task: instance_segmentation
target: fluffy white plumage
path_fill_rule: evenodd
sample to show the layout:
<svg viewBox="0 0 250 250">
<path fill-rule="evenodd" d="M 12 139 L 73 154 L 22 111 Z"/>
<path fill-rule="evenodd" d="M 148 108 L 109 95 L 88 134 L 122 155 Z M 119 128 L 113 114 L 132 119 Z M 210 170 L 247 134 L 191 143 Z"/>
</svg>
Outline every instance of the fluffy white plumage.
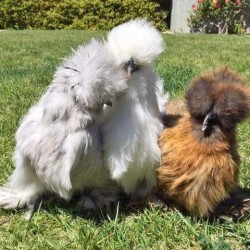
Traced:
<svg viewBox="0 0 250 250">
<path fill-rule="evenodd" d="M 156 56 L 163 52 L 164 48 L 164 43 L 162 38 L 160 34 L 150 23 L 143 19 L 136 19 L 131 21 L 124 23 L 112 29 L 109 33 L 107 39 L 107 46 L 110 50 L 117 64 L 122 64 L 128 61 L 132 58 L 137 59 L 137 64 L 149 64 L 154 60 Z"/>
<path fill-rule="evenodd" d="M 109 179 L 108 171 L 103 166 L 103 159 L 100 135 L 96 121 L 104 103 L 109 102 L 110 98 L 121 94 L 127 87 L 127 75 L 124 69 L 115 66 L 105 45 L 93 39 L 89 44 L 81 47 L 57 69 L 52 83 L 45 94 L 41 98 L 39 102 L 32 107 L 24 118 L 16 134 L 15 163 L 16 167 L 5 187 L 0 188 L 0 207 L 9 208 L 22 207 L 30 203 L 44 192 L 50 190 L 68 200 L 74 191 L 88 187 L 104 187 Z"/>
<path fill-rule="evenodd" d="M 155 164 L 160 160 L 160 151 L 157 144 L 157 140 L 162 128 L 159 109 L 164 108 L 167 99 L 163 92 L 163 83 L 152 70 L 151 62 L 163 51 L 163 41 L 159 33 L 147 21 L 138 19 L 118 26 L 111 31 L 105 44 L 93 40 L 87 45 L 81 47 L 59 67 L 54 76 L 53 82 L 37 104 L 32 107 L 24 118 L 16 134 L 16 142 L 15 159 L 16 167 L 7 184 L 0 188 L 0 207 L 7 208 L 22 207 L 33 203 L 39 195 L 49 190 L 68 200 L 75 191 L 86 188 L 92 188 L 91 194 L 98 196 L 103 191 L 109 192 L 110 177 L 117 181 L 123 188 L 126 193 L 137 193 L 139 184 L 145 183 L 145 189 L 139 195 L 147 195 L 155 184 Z M 87 196 L 83 201 L 84 206 L 93 208 L 94 202 Z M 103 108 L 103 104 L 110 101 L 112 98 L 112 108 Z M 110 198 L 105 194 L 101 202 L 108 205 Z M 104 145 L 101 144 L 100 130 L 104 139 Z M 106 167 L 102 165 L 104 160 Z M 104 159 L 103 155 L 102 146 L 104 151 Z"/>
<path fill-rule="evenodd" d="M 123 65 L 129 60 L 135 68 L 129 80 L 129 89 L 122 96 L 117 99 L 112 101 L 112 109 L 110 110 L 109 119 L 102 127 L 102 132 L 104 140 L 104 153 L 107 166 L 111 173 L 111 177 L 119 183 L 126 193 L 141 196 L 147 195 L 155 185 L 156 181 L 155 170 L 155 166 L 160 160 L 160 150 L 157 144 L 158 137 L 163 128 L 160 119 L 160 115 L 156 93 L 162 91 L 158 88 L 162 83 L 160 81 L 156 87 L 158 79 L 152 68 L 151 62 L 164 50 L 163 40 L 159 32 L 145 20 L 137 19 L 118 26 L 112 30 L 108 35 L 106 44 L 114 59 L 118 65 Z M 143 183 L 143 191 L 138 187 Z"/>
</svg>

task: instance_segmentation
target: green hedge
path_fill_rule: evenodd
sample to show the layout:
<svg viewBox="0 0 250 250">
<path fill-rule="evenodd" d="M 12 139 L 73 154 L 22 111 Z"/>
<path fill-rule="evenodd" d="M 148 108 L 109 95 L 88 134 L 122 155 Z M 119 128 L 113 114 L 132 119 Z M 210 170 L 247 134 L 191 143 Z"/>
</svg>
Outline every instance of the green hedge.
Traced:
<svg viewBox="0 0 250 250">
<path fill-rule="evenodd" d="M 161 30 L 165 30 L 167 27 L 165 21 L 168 12 L 162 10 L 157 2 L 150 0 L 69 0 L 0 0 L 0 28 L 5 29 L 79 29 L 102 30 L 108 30 L 121 23 L 138 17 L 144 17 L 153 22 L 155 26 Z"/>
</svg>

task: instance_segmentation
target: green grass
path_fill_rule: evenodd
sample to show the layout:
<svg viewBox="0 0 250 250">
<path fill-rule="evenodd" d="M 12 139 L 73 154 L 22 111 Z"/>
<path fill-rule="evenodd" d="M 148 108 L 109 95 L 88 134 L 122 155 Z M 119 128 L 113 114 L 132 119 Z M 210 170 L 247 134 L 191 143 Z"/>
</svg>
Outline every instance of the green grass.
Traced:
<svg viewBox="0 0 250 250">
<path fill-rule="evenodd" d="M 158 249 L 250 249 L 250 221 L 248 220 L 239 223 L 228 221 L 221 223 L 217 221 L 196 220 L 176 212 L 165 212 L 157 207 L 151 207 L 140 210 L 134 210 L 129 213 L 118 207 L 115 215 L 110 219 L 107 215 L 94 216 L 76 213 L 73 206 L 60 203 L 50 203 L 45 207 L 46 211 L 40 210 L 29 224 L 23 220 L 24 211 L 0 211 L 0 249 Z M 88 40 L 93 36 L 100 36 L 100 33 L 79 31 L 5 31 L 0 33 L 0 156 L 0 183 L 3 184 L 13 170 L 12 155 L 15 144 L 14 135 L 21 118 L 33 103 L 37 101 L 50 82 L 54 71 L 63 58 L 71 53 L 71 47 L 75 48 L 83 42 Z M 157 71 L 166 81 L 165 89 L 170 92 L 173 98 L 180 98 L 191 78 L 205 71 L 210 70 L 220 65 L 227 65 L 241 73 L 250 81 L 250 37 L 244 36 L 186 35 L 164 35 L 167 46 L 166 51 L 158 60 L 155 66 Z M 242 158 L 242 164 L 240 180 L 241 185 L 250 188 L 250 122 L 248 121 L 239 127 L 238 132 L 240 153 Z"/>
</svg>

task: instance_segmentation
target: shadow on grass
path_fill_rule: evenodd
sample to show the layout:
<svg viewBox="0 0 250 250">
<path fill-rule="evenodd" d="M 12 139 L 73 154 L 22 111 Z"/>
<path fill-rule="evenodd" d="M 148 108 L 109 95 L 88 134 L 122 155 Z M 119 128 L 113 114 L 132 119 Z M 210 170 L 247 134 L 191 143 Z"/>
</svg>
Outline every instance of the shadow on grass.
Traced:
<svg viewBox="0 0 250 250">
<path fill-rule="evenodd" d="M 149 209 L 153 207 L 157 207 L 162 213 L 170 213 L 175 211 L 179 211 L 185 216 L 190 216 L 187 211 L 174 207 L 170 202 L 165 200 L 158 195 L 148 200 L 143 200 L 132 202 L 129 197 L 123 194 L 118 204 L 114 205 L 111 209 L 105 209 L 94 211 L 89 211 L 76 209 L 76 200 L 71 203 L 67 203 L 60 199 L 56 199 L 48 204 L 49 212 L 55 214 L 58 208 L 63 209 L 65 213 L 70 213 L 74 217 L 80 217 L 86 219 L 90 219 L 96 223 L 96 225 L 100 225 L 104 221 L 117 220 L 121 220 L 124 216 L 137 215 L 143 213 L 144 209 Z M 211 223 L 217 222 L 218 223 L 223 223 L 228 220 L 236 222 L 242 222 L 250 219 L 250 189 L 239 188 L 234 191 L 228 199 L 220 203 L 213 214 L 209 217 L 204 218 L 190 217 L 195 221 L 202 219 L 204 219 Z"/>
<path fill-rule="evenodd" d="M 191 215 L 185 210 L 179 207 L 174 207 L 172 201 L 165 198 L 161 196 L 160 199 L 165 206 L 164 210 L 168 212 L 171 211 L 179 211 L 182 215 L 191 217 L 193 221 L 205 220 L 212 224 L 216 222 L 217 223 L 223 223 L 227 221 L 232 221 L 236 223 L 245 221 L 250 219 L 250 189 L 242 188 L 238 187 L 237 189 L 230 194 L 230 197 L 219 204 L 218 205 L 215 210 L 210 216 L 204 217 L 196 217 Z"/>
<path fill-rule="evenodd" d="M 238 187 L 235 191 L 233 191 L 228 199 L 224 201 L 219 204 L 215 211 L 215 214 L 223 218 L 224 217 L 229 217 L 233 218 L 231 219 L 238 222 L 239 221 L 249 220 L 250 218 L 250 189 L 242 188 Z"/>
<path fill-rule="evenodd" d="M 124 194 L 121 195 L 118 203 L 113 205 L 109 209 L 105 208 L 97 210 L 85 210 L 76 205 L 78 201 L 77 197 L 68 202 L 51 194 L 42 197 L 42 201 L 39 203 L 38 210 L 43 213 L 44 212 L 51 216 L 56 217 L 63 212 L 64 214 L 69 215 L 74 219 L 79 217 L 86 220 L 91 220 L 97 227 L 101 226 L 105 222 L 114 220 L 117 222 L 121 221 L 123 218 L 132 215 L 140 215 L 145 209 L 156 208 L 163 213 L 169 213 L 177 211 L 181 213 L 184 216 L 190 217 L 190 214 L 186 211 L 180 208 L 174 207 L 170 200 L 166 200 L 158 195 L 151 199 L 143 200 L 139 200 L 135 202 L 131 201 L 129 197 Z M 205 220 L 209 223 L 213 224 L 215 223 L 223 223 L 227 221 L 242 222 L 250 219 L 250 189 L 237 188 L 228 199 L 220 203 L 213 214 L 209 217 L 200 218 L 192 216 L 191 217 L 194 222 Z M 14 210 L 1 210 L 2 215 L 12 216 L 24 209 L 16 209 Z"/>
<path fill-rule="evenodd" d="M 109 208 L 104 207 L 103 209 L 91 210 L 87 210 L 79 207 L 78 203 L 80 199 L 79 197 L 74 197 L 71 201 L 67 201 L 51 193 L 49 193 L 40 198 L 37 202 L 37 205 L 35 210 L 34 217 L 37 213 L 49 215 L 48 217 L 60 219 L 61 214 L 72 217 L 72 219 L 81 218 L 85 220 L 89 220 L 93 223 L 98 227 L 101 226 L 104 222 L 116 220 L 117 222 L 121 221 L 124 216 L 135 215 L 142 213 L 145 208 L 149 208 L 150 205 L 145 201 L 141 201 L 136 204 L 132 204 L 129 197 L 124 194 L 122 194 L 118 203 L 114 204 Z M 20 209 L 8 210 L 0 209 L 0 215 L 3 215 L 7 217 L 11 217 L 16 215 L 17 213 L 24 214 L 30 209 L 27 208 L 18 208 Z"/>
</svg>

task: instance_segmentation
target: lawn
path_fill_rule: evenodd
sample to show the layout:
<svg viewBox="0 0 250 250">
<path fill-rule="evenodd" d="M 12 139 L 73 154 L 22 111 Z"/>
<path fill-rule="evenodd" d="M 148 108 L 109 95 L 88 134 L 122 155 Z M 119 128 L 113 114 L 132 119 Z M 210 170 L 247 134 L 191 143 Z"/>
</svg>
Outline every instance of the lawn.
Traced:
<svg viewBox="0 0 250 250">
<path fill-rule="evenodd" d="M 193 219 L 178 212 L 165 212 L 158 207 L 151 207 L 140 210 L 134 209 L 128 213 L 118 205 L 115 215 L 111 218 L 104 213 L 98 216 L 77 213 L 72 206 L 60 202 L 56 203 L 49 202 L 46 206 L 38 212 L 30 222 L 23 221 L 24 211 L 7 211 L 0 210 L 0 249 L 124 249 L 243 249 L 250 249 L 250 220 L 239 222 L 233 222 L 229 220 L 224 222 Z M 0 33 L 0 156 L 0 184 L 4 183 L 13 170 L 12 155 L 15 144 L 14 135 L 21 118 L 33 103 L 37 101 L 52 79 L 53 73 L 64 57 L 70 54 L 71 50 L 94 36 L 98 37 L 104 34 L 81 31 L 5 31 Z M 250 36 L 182 35 L 173 35 L 167 34 L 163 36 L 166 42 L 166 51 L 157 61 L 155 66 L 156 70 L 165 81 L 165 90 L 170 92 L 172 98 L 180 98 L 191 78 L 205 71 L 213 69 L 220 65 L 227 65 L 241 73 L 250 81 Z M 242 186 L 250 188 L 250 122 L 247 121 L 238 128 L 239 147 L 242 163 L 240 182 Z"/>
</svg>

